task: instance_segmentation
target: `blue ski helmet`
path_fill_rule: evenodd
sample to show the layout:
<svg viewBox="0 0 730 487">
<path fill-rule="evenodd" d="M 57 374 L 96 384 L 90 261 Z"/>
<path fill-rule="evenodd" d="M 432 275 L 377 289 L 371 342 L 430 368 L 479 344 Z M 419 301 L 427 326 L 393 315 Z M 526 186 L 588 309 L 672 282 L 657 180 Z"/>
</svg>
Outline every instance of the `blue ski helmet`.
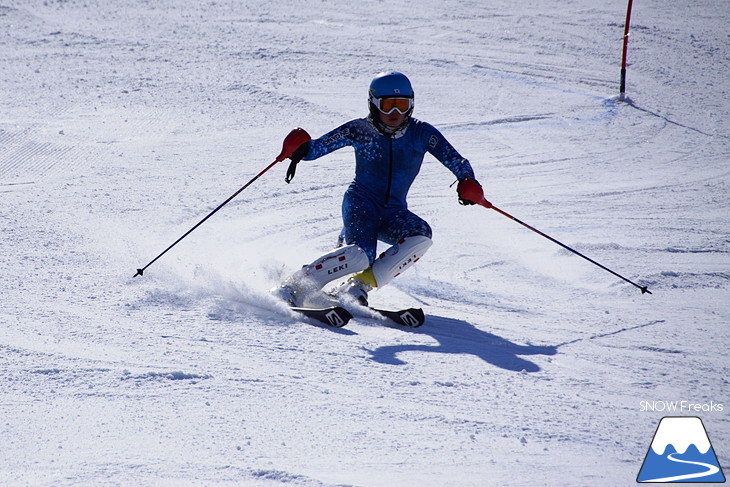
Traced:
<svg viewBox="0 0 730 487">
<path fill-rule="evenodd" d="M 399 72 L 390 71 L 388 72 L 382 72 L 375 77 L 370 83 L 369 92 L 370 97 L 375 98 L 400 97 L 409 98 L 414 98 L 414 93 L 410 81 L 405 75 Z"/>
<path fill-rule="evenodd" d="M 404 124 L 408 123 L 413 111 L 414 92 L 411 84 L 408 78 L 403 74 L 399 72 L 390 71 L 380 73 L 370 82 L 368 104 L 371 117 L 378 127 L 381 123 L 378 116 L 380 100 L 386 98 L 411 98 L 410 109 L 405 113 L 406 117 Z"/>
</svg>

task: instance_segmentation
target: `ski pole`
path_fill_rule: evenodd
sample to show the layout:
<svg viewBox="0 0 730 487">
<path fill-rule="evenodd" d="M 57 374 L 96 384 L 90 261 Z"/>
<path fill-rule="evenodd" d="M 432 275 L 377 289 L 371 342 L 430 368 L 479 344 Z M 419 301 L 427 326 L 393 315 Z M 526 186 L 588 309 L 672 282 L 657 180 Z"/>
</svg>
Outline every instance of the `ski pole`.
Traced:
<svg viewBox="0 0 730 487">
<path fill-rule="evenodd" d="M 628 43 L 630 31 L 630 20 L 633 0 L 629 0 L 628 2 L 623 41 L 622 59 L 620 75 L 620 99 L 622 102 L 625 98 L 626 77 L 627 55 Z"/>
<path fill-rule="evenodd" d="M 595 265 L 621 279 L 640 289 L 643 295 L 644 293 L 653 294 L 648 290 L 647 286 L 641 286 L 603 265 L 561 242 L 513 216 L 490 203 L 490 202 L 483 198 L 478 204 L 486 208 L 494 210 L 504 216 L 522 225 L 532 231 L 544 237 L 571 252 L 585 259 Z"/>
<path fill-rule="evenodd" d="M 312 139 L 309 135 L 303 128 L 295 128 L 285 137 L 281 153 L 277 157 L 274 161 L 261 171 L 248 182 L 212 211 L 199 222 L 173 243 L 145 266 L 141 268 L 137 269 L 137 273 L 132 277 L 142 276 L 145 270 L 191 233 L 248 187 L 276 164 L 290 157 L 297 148 L 303 143 Z"/>
</svg>

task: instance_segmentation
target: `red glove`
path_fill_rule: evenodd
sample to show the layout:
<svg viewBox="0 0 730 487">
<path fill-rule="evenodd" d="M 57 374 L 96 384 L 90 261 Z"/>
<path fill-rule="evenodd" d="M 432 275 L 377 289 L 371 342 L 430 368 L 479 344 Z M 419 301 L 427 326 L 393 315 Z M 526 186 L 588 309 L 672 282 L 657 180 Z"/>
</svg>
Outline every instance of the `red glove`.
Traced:
<svg viewBox="0 0 730 487">
<path fill-rule="evenodd" d="M 284 138 L 282 150 L 275 161 L 280 162 L 287 158 L 290 158 L 296 150 L 303 144 L 311 140 L 310 136 L 303 128 L 295 128 Z"/>
<path fill-rule="evenodd" d="M 482 187 L 479 182 L 472 178 L 465 178 L 460 180 L 457 189 L 459 201 L 462 205 L 471 205 L 478 204 L 488 208 L 492 205 L 485 199 Z"/>
<path fill-rule="evenodd" d="M 282 151 L 275 161 L 280 162 L 287 158 L 292 159 L 286 175 L 285 180 L 288 184 L 292 180 L 295 174 L 297 165 L 303 157 L 307 155 L 311 138 L 309 134 L 303 128 L 295 128 L 287 135 L 283 143 Z"/>
</svg>

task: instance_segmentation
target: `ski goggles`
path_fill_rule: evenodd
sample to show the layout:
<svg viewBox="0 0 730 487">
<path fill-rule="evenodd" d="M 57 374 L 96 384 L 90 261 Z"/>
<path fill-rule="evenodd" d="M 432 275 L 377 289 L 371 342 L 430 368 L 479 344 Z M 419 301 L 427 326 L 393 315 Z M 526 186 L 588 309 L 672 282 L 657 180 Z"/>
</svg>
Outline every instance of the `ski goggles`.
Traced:
<svg viewBox="0 0 730 487">
<path fill-rule="evenodd" d="M 371 97 L 371 101 L 383 114 L 389 114 L 396 111 L 402 114 L 408 113 L 413 107 L 413 98 L 396 97 L 382 98 Z"/>
</svg>

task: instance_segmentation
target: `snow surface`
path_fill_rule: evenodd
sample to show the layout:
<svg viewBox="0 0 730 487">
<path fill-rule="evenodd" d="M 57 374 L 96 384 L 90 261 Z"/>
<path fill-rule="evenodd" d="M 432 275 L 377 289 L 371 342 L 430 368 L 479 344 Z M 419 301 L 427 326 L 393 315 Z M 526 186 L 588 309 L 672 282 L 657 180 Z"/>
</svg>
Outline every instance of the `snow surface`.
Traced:
<svg viewBox="0 0 730 487">
<path fill-rule="evenodd" d="M 730 165 L 730 9 L 726 0 L 634 2 L 626 101 L 617 100 L 626 1 L 569 1 L 271 2 L 202 1 L 0 0 L 0 324 L 0 484 L 14 486 L 375 486 L 632 485 L 662 415 L 701 415 L 721 465 L 730 465 L 730 339 Z M 416 116 L 437 126 L 473 164 L 491 202 L 651 290 L 650 296 L 488 209 L 458 206 L 449 172 L 429 156 L 410 195 L 410 206 L 434 227 L 434 245 L 418 266 L 372 296 L 372 302 L 385 307 L 423 306 L 429 317 L 415 332 L 362 318 L 337 331 L 301 321 L 272 302 L 265 291 L 282 277 L 335 245 L 341 196 L 353 174 L 353 155 L 348 149 L 301 166 L 291 186 L 283 182 L 287 164 L 277 165 L 136 280 L 133 274 L 273 160 L 290 128 L 301 125 L 315 137 L 365 112 L 369 79 L 386 68 L 408 73 L 416 89 Z M 670 412 L 644 408 L 642 401 L 682 401 L 725 408 Z"/>
</svg>

